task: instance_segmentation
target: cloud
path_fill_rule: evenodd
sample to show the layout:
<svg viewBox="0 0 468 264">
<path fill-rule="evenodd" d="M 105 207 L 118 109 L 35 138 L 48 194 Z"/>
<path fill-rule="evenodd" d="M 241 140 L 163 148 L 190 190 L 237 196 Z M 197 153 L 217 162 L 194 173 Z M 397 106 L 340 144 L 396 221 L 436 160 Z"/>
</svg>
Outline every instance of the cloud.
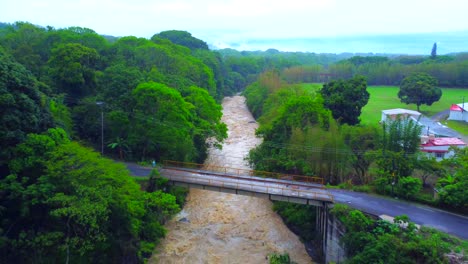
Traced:
<svg viewBox="0 0 468 264">
<path fill-rule="evenodd" d="M 200 0 L 196 1 L 182 0 L 17 0 L 13 1 L 4 1 L 0 10 L 0 22 L 28 21 L 43 26 L 50 25 L 58 28 L 72 26 L 88 27 L 101 34 L 120 36 L 131 35 L 148 38 L 161 31 L 175 29 L 189 31 L 195 36 L 208 42 L 231 43 L 243 43 L 252 38 L 258 39 L 262 38 L 277 39 L 374 34 L 386 34 L 464 30 L 468 29 L 468 16 L 464 15 L 468 7 L 468 1 L 462 0 L 395 0 L 280 0 Z"/>
</svg>

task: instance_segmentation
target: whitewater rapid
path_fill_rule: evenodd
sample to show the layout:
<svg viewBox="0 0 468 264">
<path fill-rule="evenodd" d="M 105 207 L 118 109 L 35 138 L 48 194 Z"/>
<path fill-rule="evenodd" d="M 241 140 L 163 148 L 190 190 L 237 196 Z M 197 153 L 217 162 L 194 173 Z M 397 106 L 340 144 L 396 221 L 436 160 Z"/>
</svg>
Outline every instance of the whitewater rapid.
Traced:
<svg viewBox="0 0 468 264">
<path fill-rule="evenodd" d="M 268 263 L 267 256 L 272 253 L 289 253 L 292 260 L 298 263 L 312 263 L 311 259 L 297 236 L 288 229 L 277 214 L 272 209 L 272 204 L 269 200 L 252 197 L 195 189 L 191 189 L 187 198 L 187 202 L 182 211 L 171 220 L 166 226 L 168 233 L 166 237 L 156 249 L 149 263 Z M 217 149 L 210 149 L 206 165 L 213 165 L 249 169 L 248 163 L 244 159 L 250 149 L 261 143 L 261 139 L 255 136 L 255 131 L 258 126 L 245 104 L 245 98 L 241 96 L 225 97 L 222 104 L 223 108 L 223 116 L 222 120 L 228 127 L 228 137 L 221 150 Z"/>
</svg>

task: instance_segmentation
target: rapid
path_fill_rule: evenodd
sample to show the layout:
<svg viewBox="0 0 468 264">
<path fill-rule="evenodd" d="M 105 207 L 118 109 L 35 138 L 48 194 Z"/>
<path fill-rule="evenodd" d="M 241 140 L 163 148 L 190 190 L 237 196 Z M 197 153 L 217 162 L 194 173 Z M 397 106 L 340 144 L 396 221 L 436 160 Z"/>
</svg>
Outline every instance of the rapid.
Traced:
<svg viewBox="0 0 468 264">
<path fill-rule="evenodd" d="M 272 253 L 289 253 L 292 260 L 298 263 L 311 263 L 312 261 L 300 239 L 286 227 L 282 220 L 272 209 L 272 204 L 269 200 L 252 197 L 195 189 L 190 189 L 184 209 L 166 225 L 168 232 L 166 237 L 156 249 L 148 263 L 268 263 L 267 256 Z M 250 149 L 261 143 L 261 139 L 255 136 L 255 131 L 258 126 L 245 104 L 245 98 L 241 96 L 226 97 L 223 101 L 223 121 L 228 127 L 228 138 L 224 143 L 221 150 L 213 148 L 209 150 L 209 157 L 204 164 L 249 169 L 248 163 L 244 159 Z"/>
</svg>

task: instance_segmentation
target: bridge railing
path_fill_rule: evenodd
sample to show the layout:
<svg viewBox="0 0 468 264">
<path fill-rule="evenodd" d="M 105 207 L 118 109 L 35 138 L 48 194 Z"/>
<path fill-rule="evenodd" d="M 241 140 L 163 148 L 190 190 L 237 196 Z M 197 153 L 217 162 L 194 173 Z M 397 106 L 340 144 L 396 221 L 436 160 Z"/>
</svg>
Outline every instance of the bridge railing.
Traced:
<svg viewBox="0 0 468 264">
<path fill-rule="evenodd" d="M 202 170 L 234 175 L 241 176 L 253 176 L 286 180 L 302 182 L 319 184 L 324 185 L 324 179 L 320 177 L 307 176 L 301 175 L 288 174 L 272 172 L 254 170 L 237 168 L 228 167 L 213 165 L 208 165 L 195 163 L 175 161 L 167 160 L 163 161 L 164 166 L 171 167 L 184 168 Z"/>
<path fill-rule="evenodd" d="M 253 192 L 257 192 L 269 194 L 311 199 L 323 201 L 329 201 L 333 203 L 334 199 L 331 194 L 320 189 L 305 189 L 289 187 L 283 187 L 253 182 L 231 181 L 225 181 L 219 178 L 202 178 L 188 174 L 182 174 L 166 172 L 164 176 L 174 181 L 180 181 L 186 183 L 190 182 L 195 184 L 219 187 L 233 189 L 244 190 Z"/>
</svg>

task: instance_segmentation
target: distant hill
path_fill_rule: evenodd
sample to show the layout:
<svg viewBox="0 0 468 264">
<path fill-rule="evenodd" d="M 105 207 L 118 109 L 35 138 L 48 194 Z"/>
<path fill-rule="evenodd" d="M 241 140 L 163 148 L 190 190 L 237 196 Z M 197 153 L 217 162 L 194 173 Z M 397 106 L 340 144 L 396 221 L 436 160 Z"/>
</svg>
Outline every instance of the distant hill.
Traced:
<svg viewBox="0 0 468 264">
<path fill-rule="evenodd" d="M 321 38 L 300 38 L 278 39 L 249 39 L 240 41 L 224 42 L 220 40 L 210 46 L 215 49 L 228 48 L 239 50 L 250 50 L 248 51 L 275 49 L 282 51 L 304 51 L 318 53 L 346 53 L 376 55 L 402 54 L 423 55 L 429 55 L 434 42 L 437 42 L 439 55 L 454 53 L 464 52 L 468 51 L 468 46 L 465 44 L 468 43 L 468 31 L 457 32 L 434 33 L 414 34 L 384 35 L 362 36 L 325 37 Z"/>
</svg>

